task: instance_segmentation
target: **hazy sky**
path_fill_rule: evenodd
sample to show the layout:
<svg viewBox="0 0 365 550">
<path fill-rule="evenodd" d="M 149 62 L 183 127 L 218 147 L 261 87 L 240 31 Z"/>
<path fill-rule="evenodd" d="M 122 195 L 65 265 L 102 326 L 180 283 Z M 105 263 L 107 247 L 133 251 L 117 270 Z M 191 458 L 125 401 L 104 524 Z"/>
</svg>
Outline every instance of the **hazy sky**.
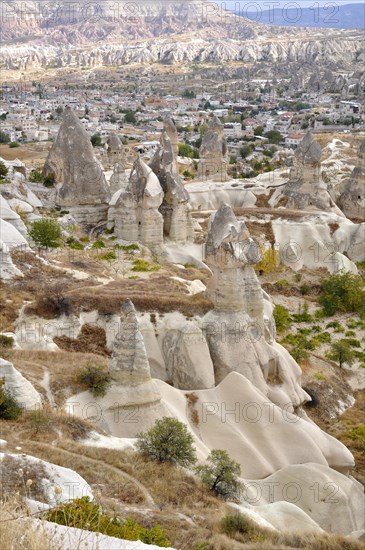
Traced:
<svg viewBox="0 0 365 550">
<path fill-rule="evenodd" d="M 228 9 L 235 9 L 235 4 L 241 5 L 241 9 L 247 6 L 249 11 L 254 11 L 255 4 L 261 7 L 262 10 L 276 7 L 285 6 L 288 8 L 293 8 L 297 5 L 308 8 L 316 4 L 320 6 L 331 5 L 340 5 L 358 3 L 363 3 L 365 0 L 228 0 L 220 2 L 219 0 L 214 0 L 218 4 L 225 4 Z"/>
</svg>

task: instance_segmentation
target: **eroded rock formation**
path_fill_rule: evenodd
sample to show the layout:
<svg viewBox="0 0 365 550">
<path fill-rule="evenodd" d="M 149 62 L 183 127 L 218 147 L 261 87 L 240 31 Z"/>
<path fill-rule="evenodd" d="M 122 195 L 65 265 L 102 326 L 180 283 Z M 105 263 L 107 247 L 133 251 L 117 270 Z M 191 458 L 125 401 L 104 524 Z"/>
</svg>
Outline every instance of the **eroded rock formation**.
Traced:
<svg viewBox="0 0 365 550">
<path fill-rule="evenodd" d="M 285 349 L 275 342 L 275 330 L 271 312 L 273 307 L 264 298 L 262 290 L 253 267 L 260 259 L 257 247 L 251 238 L 244 222 L 239 222 L 228 205 L 222 204 L 220 208 L 210 219 L 206 248 L 205 261 L 213 273 L 207 285 L 207 295 L 214 304 L 214 309 L 206 314 L 202 321 L 214 367 L 216 385 L 220 383 L 230 372 L 235 371 L 242 374 L 258 388 L 272 401 L 281 406 L 289 406 L 292 410 L 311 399 L 300 386 L 301 369 Z"/>
<path fill-rule="evenodd" d="M 124 148 L 122 143 L 119 137 L 116 133 L 110 133 L 107 139 L 106 144 L 106 150 L 107 162 L 108 168 L 112 168 L 116 163 L 124 163 Z"/>
<path fill-rule="evenodd" d="M 285 207 L 300 210 L 306 209 L 311 210 L 315 209 L 326 211 L 332 209 L 340 213 L 328 192 L 326 184 L 321 176 L 321 160 L 322 150 L 320 144 L 314 140 L 312 133 L 308 132 L 297 147 L 294 154 L 293 165 L 290 171 L 289 180 L 280 193 L 280 197 L 284 196 L 288 199 Z"/>
<path fill-rule="evenodd" d="M 226 158 L 227 152 L 227 145 L 224 133 L 224 128 L 222 124 L 216 116 L 214 116 L 210 119 L 208 127 L 203 137 L 202 144 L 200 149 L 199 178 L 204 180 L 225 181 L 227 180 L 227 162 Z"/>
<path fill-rule="evenodd" d="M 160 211 L 164 219 L 164 234 L 174 241 L 184 241 L 188 238 L 193 236 L 193 231 L 192 220 L 190 214 L 189 195 L 179 175 L 177 159 L 178 147 L 178 136 L 176 128 L 172 120 L 167 117 L 164 122 L 164 126 L 160 141 L 160 145 L 149 165 L 158 178 L 164 193 L 163 201 L 160 207 Z"/>
<path fill-rule="evenodd" d="M 13 364 L 5 360 L 0 358 L 0 379 L 4 379 L 5 382 L 4 387 L 13 397 L 19 406 L 25 409 L 39 409 L 42 405 L 41 397 L 37 390 L 33 386 L 18 370 L 14 368 Z"/>
<path fill-rule="evenodd" d="M 340 185 L 340 195 L 338 202 L 340 208 L 348 218 L 361 221 L 365 221 L 365 140 L 363 140 L 358 150 L 358 157 L 356 166 L 353 170 L 350 178 Z"/>
<path fill-rule="evenodd" d="M 124 164 L 121 162 L 115 162 L 113 169 L 113 173 L 110 178 L 109 185 L 112 196 L 117 192 L 121 190 L 125 190 L 128 184 L 128 179 L 125 170 Z"/>
<path fill-rule="evenodd" d="M 99 425 L 109 433 L 119 437 L 133 437 L 139 432 L 151 427 L 156 419 L 164 415 L 165 409 L 161 402 L 161 395 L 158 388 L 151 377 L 150 368 L 144 343 L 133 303 L 128 300 L 122 305 L 119 326 L 112 347 L 112 354 L 109 370 L 113 381 L 105 396 L 96 400 L 97 406 L 101 413 L 97 421 Z M 89 392 L 84 392 L 78 396 L 81 408 L 75 410 L 75 414 L 82 415 L 82 407 L 90 398 Z"/>
<path fill-rule="evenodd" d="M 70 107 L 66 107 L 57 137 L 49 153 L 44 166 L 44 175 L 53 174 L 57 185 L 56 204 L 61 207 L 69 209 L 78 223 L 89 225 L 94 225 L 107 219 L 108 203 L 110 199 L 110 192 L 101 167 L 95 157 L 89 137 L 78 118 Z"/>
<path fill-rule="evenodd" d="M 139 242 L 150 247 L 157 247 L 163 244 L 163 217 L 159 211 L 163 198 L 163 191 L 157 176 L 154 173 L 151 168 L 146 165 L 140 157 L 135 162 L 130 176 L 127 188 L 118 195 L 113 197 L 113 207 L 110 211 L 108 216 L 109 226 L 114 225 L 115 235 L 119 238 L 128 241 Z"/>
</svg>

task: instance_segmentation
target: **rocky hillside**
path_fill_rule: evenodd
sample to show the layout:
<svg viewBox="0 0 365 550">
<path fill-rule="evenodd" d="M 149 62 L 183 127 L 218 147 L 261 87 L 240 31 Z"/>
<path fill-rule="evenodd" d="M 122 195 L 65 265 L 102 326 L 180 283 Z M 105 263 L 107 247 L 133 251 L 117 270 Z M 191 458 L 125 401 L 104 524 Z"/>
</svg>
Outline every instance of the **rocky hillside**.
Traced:
<svg viewBox="0 0 365 550">
<path fill-rule="evenodd" d="M 354 64 L 364 62 L 360 31 L 347 31 L 325 30 L 297 29 L 290 27 L 277 27 L 261 24 L 228 12 L 212 3 L 191 2 L 187 3 L 138 1 L 132 4 L 117 4 L 115 9 L 102 2 L 96 5 L 80 4 L 71 12 L 69 5 L 61 5 L 47 10 L 32 2 L 22 3 L 22 12 L 17 4 L 8 3 L 8 16 L 3 24 L 1 63 L 6 69 L 26 69 L 111 65 L 119 65 L 133 63 L 163 63 L 167 64 L 201 62 L 221 63 L 229 61 L 281 63 L 296 62 L 303 64 L 331 65 L 343 70 L 353 68 Z"/>
</svg>

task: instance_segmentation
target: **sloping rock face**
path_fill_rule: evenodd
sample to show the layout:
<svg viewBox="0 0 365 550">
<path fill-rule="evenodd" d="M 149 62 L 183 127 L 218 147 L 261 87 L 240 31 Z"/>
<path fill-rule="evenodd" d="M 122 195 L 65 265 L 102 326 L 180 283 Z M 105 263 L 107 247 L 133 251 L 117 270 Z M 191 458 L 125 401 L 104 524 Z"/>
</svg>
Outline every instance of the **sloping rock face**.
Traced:
<svg viewBox="0 0 365 550">
<path fill-rule="evenodd" d="M 157 386 L 151 377 L 150 368 L 142 335 L 140 331 L 139 324 L 134 306 L 131 301 L 127 300 L 122 307 L 119 326 L 112 347 L 112 356 L 109 369 L 113 382 L 104 397 L 95 399 L 96 407 L 99 412 L 96 421 L 98 425 L 114 436 L 121 437 L 133 437 L 139 432 L 149 428 L 154 424 L 155 420 L 162 417 L 167 411 L 161 403 L 161 396 Z M 75 414 L 79 416 L 83 416 L 83 408 L 90 400 L 90 392 L 84 392 L 76 396 L 81 407 L 76 407 Z"/>
<path fill-rule="evenodd" d="M 12 210 L 7 200 L 0 194 L 0 218 L 8 222 L 15 227 L 24 238 L 27 238 L 27 229 L 24 223 L 20 217 L 18 213 Z"/>
<path fill-rule="evenodd" d="M 223 203 L 219 210 L 210 219 L 206 248 L 205 261 L 213 273 L 207 285 L 207 296 L 214 304 L 215 308 L 203 317 L 203 328 L 208 344 L 214 367 L 216 385 L 220 383 L 230 372 L 235 371 L 242 374 L 275 403 L 293 410 L 311 399 L 300 386 L 301 369 L 285 349 L 275 342 L 275 325 L 271 314 L 264 314 L 265 301 L 262 290 L 253 267 L 260 259 L 258 251 L 244 223 L 237 220 L 229 206 Z"/>
<path fill-rule="evenodd" d="M 326 211 L 334 208 L 339 214 L 340 212 L 327 191 L 327 186 L 321 178 L 321 160 L 322 150 L 320 144 L 314 140 L 312 133 L 308 132 L 297 147 L 294 154 L 293 165 L 290 171 L 289 177 L 289 181 L 283 188 L 280 199 L 283 195 L 289 199 L 285 207 L 300 210 L 306 209 L 310 210 L 315 209 Z"/>
<path fill-rule="evenodd" d="M 126 175 L 125 170 L 123 163 L 118 161 L 114 165 L 113 170 L 113 174 L 111 175 L 109 183 L 111 195 L 113 196 L 116 192 L 121 190 L 125 190 L 128 184 L 128 179 Z"/>
<path fill-rule="evenodd" d="M 94 155 L 90 140 L 80 121 L 70 107 L 66 107 L 57 137 L 47 157 L 43 170 L 45 175 L 53 174 L 58 185 L 55 203 L 60 207 L 69 209 L 78 223 L 89 225 L 94 225 L 107 219 L 107 211 L 110 198 L 110 192 L 101 167 Z"/>
<path fill-rule="evenodd" d="M 177 154 L 178 150 L 178 136 L 176 128 L 173 122 L 170 118 L 166 118 L 164 122 L 164 126 L 160 141 L 160 145 L 149 165 L 158 178 L 164 193 L 163 201 L 159 209 L 164 219 L 164 234 L 174 241 L 183 241 L 193 236 L 193 226 L 190 214 L 189 195 L 178 172 Z"/>
<path fill-rule="evenodd" d="M 123 163 L 124 159 L 124 148 L 122 143 L 119 137 L 116 133 L 111 133 L 108 137 L 106 142 L 106 146 L 107 160 L 108 168 L 112 168 L 116 163 Z"/>
<path fill-rule="evenodd" d="M 150 247 L 157 247 L 163 244 L 163 217 L 159 211 L 163 198 L 163 191 L 157 177 L 150 168 L 139 157 L 134 164 L 126 190 L 120 193 L 114 205 L 109 217 L 109 224 L 114 225 L 115 235 L 119 238 L 128 241 L 132 241 L 139 242 Z"/>
<path fill-rule="evenodd" d="M 353 170 L 350 178 L 340 185 L 340 192 L 341 194 L 338 200 L 338 205 L 347 217 L 359 221 L 365 221 L 365 140 L 363 140 L 358 150 L 358 157 L 357 164 Z"/>
<path fill-rule="evenodd" d="M 18 404 L 20 406 L 25 409 L 39 409 L 42 404 L 41 396 L 35 389 L 31 383 L 18 371 L 14 367 L 12 363 L 0 358 L 0 380 L 2 377 L 5 381 L 4 388 L 11 394 Z"/>
<path fill-rule="evenodd" d="M 23 277 L 22 273 L 14 264 L 11 257 L 7 244 L 0 240 L 0 279 L 4 280 L 8 280 L 18 276 Z"/>
<path fill-rule="evenodd" d="M 227 145 L 224 133 L 224 127 L 217 117 L 213 116 L 203 137 L 202 144 L 200 150 L 199 175 L 199 179 L 208 180 L 220 181 L 222 182 L 227 180 L 227 162 L 226 158 L 227 152 Z"/>
</svg>

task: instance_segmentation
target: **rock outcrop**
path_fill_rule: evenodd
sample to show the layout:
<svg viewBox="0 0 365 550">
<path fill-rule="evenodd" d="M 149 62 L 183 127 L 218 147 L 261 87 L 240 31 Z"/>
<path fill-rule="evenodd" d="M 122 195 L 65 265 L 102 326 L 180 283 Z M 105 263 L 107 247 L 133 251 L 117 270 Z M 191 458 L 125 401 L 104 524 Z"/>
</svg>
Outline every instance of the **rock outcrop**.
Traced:
<svg viewBox="0 0 365 550">
<path fill-rule="evenodd" d="M 20 406 L 24 409 L 35 409 L 39 410 L 42 404 L 41 396 L 40 395 L 33 386 L 19 371 L 15 369 L 12 363 L 0 358 L 0 378 L 5 380 L 4 388 L 10 393 L 17 403 Z"/>
<path fill-rule="evenodd" d="M 314 140 L 312 133 L 308 132 L 302 140 L 295 151 L 293 161 L 293 165 L 290 171 L 289 180 L 285 186 L 281 189 L 280 198 L 285 197 L 287 198 L 286 208 L 301 210 L 311 210 L 315 209 L 325 211 L 332 209 L 337 213 L 341 213 L 333 201 L 327 190 L 327 186 L 321 176 L 321 162 L 322 150 L 320 144 Z"/>
<path fill-rule="evenodd" d="M 341 194 L 338 200 L 338 205 L 346 216 L 357 221 L 365 221 L 365 140 L 363 140 L 358 150 L 358 157 L 356 166 L 353 170 L 350 178 L 340 185 L 340 192 Z"/>
<path fill-rule="evenodd" d="M 153 173 L 152 169 L 145 164 L 140 157 L 135 162 L 129 178 L 129 182 L 125 190 L 120 191 L 119 195 L 113 197 L 113 204 L 108 217 L 108 222 L 109 226 L 114 226 L 115 235 L 122 240 L 128 241 L 139 242 L 150 247 L 158 247 L 163 244 L 163 217 L 159 211 L 163 198 L 163 191 L 157 176 Z"/>
<path fill-rule="evenodd" d="M 22 277 L 23 275 L 21 271 L 15 266 L 12 260 L 7 244 L 0 240 L 0 279 L 4 280 L 8 280 L 18 276 Z"/>
<path fill-rule="evenodd" d="M 112 168 L 117 163 L 123 163 L 125 159 L 123 143 L 121 141 L 119 137 L 116 133 L 110 133 L 105 144 L 107 161 L 108 168 Z"/>
<path fill-rule="evenodd" d="M 49 153 L 44 166 L 44 175 L 53 174 L 57 184 L 56 205 L 69 210 L 78 223 L 85 225 L 94 225 L 107 219 L 108 203 L 110 199 L 110 192 L 101 167 L 95 157 L 89 137 L 78 118 L 70 107 L 66 107 L 57 137 Z"/>
<path fill-rule="evenodd" d="M 113 169 L 113 173 L 110 178 L 109 184 L 110 190 L 112 196 L 117 192 L 121 190 L 125 190 L 128 184 L 128 179 L 125 170 L 125 168 L 122 162 L 115 162 Z"/>
<path fill-rule="evenodd" d="M 178 145 L 178 136 L 177 131 L 173 122 L 170 118 L 166 118 L 164 122 L 164 126 L 160 141 L 160 145 L 149 165 L 158 178 L 164 193 L 164 198 L 159 210 L 163 216 L 164 222 L 164 234 L 174 241 L 184 241 L 188 238 L 193 236 L 193 226 L 190 214 L 189 195 L 179 175 L 177 159 Z"/>
<path fill-rule="evenodd" d="M 285 349 L 275 342 L 275 325 L 271 314 L 265 313 L 265 309 L 270 312 L 270 304 L 265 308 L 266 301 L 253 267 L 260 259 L 260 255 L 244 223 L 237 220 L 229 206 L 223 203 L 219 210 L 210 219 L 207 239 L 205 261 L 213 273 L 207 285 L 207 296 L 214 304 L 214 309 L 206 314 L 203 320 L 203 326 L 213 363 L 216 384 L 220 383 L 230 372 L 235 371 L 243 375 L 265 394 L 270 400 L 278 405 L 288 407 L 292 410 L 311 399 L 300 386 L 301 369 Z"/>
<path fill-rule="evenodd" d="M 224 128 L 222 124 L 216 116 L 213 116 L 209 122 L 208 128 L 204 134 L 200 151 L 200 160 L 198 169 L 199 175 L 199 179 L 206 180 L 220 181 L 222 182 L 227 180 L 227 162 L 226 158 L 227 152 L 227 145 L 224 133 Z"/>
<path fill-rule="evenodd" d="M 144 343 L 136 313 L 133 303 L 128 299 L 122 306 L 119 326 L 112 347 L 112 354 L 109 370 L 113 381 L 105 396 L 95 400 L 100 413 L 97 423 L 110 434 L 119 437 L 133 437 L 139 432 L 152 426 L 156 419 L 164 415 L 165 409 L 161 403 L 161 395 L 155 383 L 151 377 L 150 368 Z M 84 392 L 77 396 L 80 403 L 80 408 L 76 408 L 75 414 L 82 416 L 82 408 L 90 399 L 90 392 Z"/>
</svg>

